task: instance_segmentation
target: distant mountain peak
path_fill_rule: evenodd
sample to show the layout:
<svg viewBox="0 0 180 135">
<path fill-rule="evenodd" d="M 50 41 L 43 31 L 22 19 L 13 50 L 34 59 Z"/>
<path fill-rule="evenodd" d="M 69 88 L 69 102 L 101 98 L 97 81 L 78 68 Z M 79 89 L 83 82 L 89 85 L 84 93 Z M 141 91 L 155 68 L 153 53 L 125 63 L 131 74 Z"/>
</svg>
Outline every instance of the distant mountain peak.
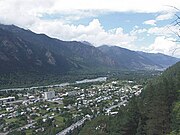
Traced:
<svg viewBox="0 0 180 135">
<path fill-rule="evenodd" d="M 92 44 L 86 41 L 64 41 L 57 39 L 49 37 L 44 34 L 37 34 L 31 31 L 20 28 L 14 25 L 4 25 L 0 24 L 0 73 L 9 72 L 24 71 L 28 72 L 32 71 L 36 71 L 48 73 L 50 72 L 57 73 L 65 73 L 69 71 L 74 71 L 82 69 L 84 70 L 88 70 L 105 69 L 112 69 L 145 70 L 149 70 L 162 68 L 166 68 L 180 60 L 178 59 L 160 54 L 150 54 L 141 52 L 137 52 L 116 46 L 105 45 L 98 47 L 93 46 Z"/>
<path fill-rule="evenodd" d="M 86 45 L 93 46 L 94 46 L 94 45 L 87 41 L 79 41 L 82 43 Z"/>
<path fill-rule="evenodd" d="M 173 57 L 158 53 L 156 54 L 151 54 L 149 53 L 132 51 L 125 48 L 123 48 L 116 46 L 112 46 L 105 45 L 98 47 L 98 48 L 116 62 L 119 67 L 123 67 L 129 69 L 152 69 L 157 70 L 164 69 L 174 64 L 180 60 L 178 59 Z"/>
</svg>

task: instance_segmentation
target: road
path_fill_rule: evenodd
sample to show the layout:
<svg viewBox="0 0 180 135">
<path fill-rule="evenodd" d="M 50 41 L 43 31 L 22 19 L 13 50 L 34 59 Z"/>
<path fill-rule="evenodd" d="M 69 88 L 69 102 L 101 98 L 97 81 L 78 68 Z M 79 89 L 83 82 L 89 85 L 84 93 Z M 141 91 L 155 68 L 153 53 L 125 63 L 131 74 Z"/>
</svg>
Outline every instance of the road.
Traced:
<svg viewBox="0 0 180 135">
<path fill-rule="evenodd" d="M 21 129 L 27 129 L 33 126 L 36 122 L 30 124 L 28 124 L 17 129 L 15 129 L 21 131 Z"/>
<path fill-rule="evenodd" d="M 116 105 L 114 105 L 108 108 L 107 110 L 111 110 L 117 107 L 119 107 L 128 102 L 125 100 L 121 102 Z"/>
<path fill-rule="evenodd" d="M 0 135 L 7 135 L 9 133 L 7 132 L 5 133 L 0 133 Z"/>
<path fill-rule="evenodd" d="M 84 118 L 82 119 L 77 122 L 73 124 L 69 127 L 58 133 L 55 135 L 65 135 L 69 132 L 74 130 L 76 128 L 82 125 L 85 121 L 86 120 L 88 119 L 86 118 Z"/>
<path fill-rule="evenodd" d="M 10 132 L 12 132 L 16 130 L 21 131 L 21 129 L 26 128 L 28 128 L 34 125 L 35 123 L 36 122 L 29 124 L 28 124 L 24 126 L 20 127 L 16 129 L 14 129 L 10 131 L 4 133 L 0 133 L 0 135 L 6 135 Z"/>
</svg>

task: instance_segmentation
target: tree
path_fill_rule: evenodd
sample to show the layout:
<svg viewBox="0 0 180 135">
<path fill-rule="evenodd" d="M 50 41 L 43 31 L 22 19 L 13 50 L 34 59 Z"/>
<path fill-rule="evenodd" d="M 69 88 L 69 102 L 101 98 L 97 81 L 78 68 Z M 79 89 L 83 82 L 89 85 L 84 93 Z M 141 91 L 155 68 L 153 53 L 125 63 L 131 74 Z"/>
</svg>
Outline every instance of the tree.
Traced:
<svg viewBox="0 0 180 135">
<path fill-rule="evenodd" d="M 174 41 L 173 39 L 173 43 L 174 42 L 180 42 L 180 15 L 178 13 L 180 13 L 180 9 L 177 8 L 172 6 L 168 6 L 174 8 L 175 9 L 177 13 L 176 12 L 174 21 L 170 24 L 169 28 L 176 37 L 176 40 Z M 172 51 L 171 49 L 172 53 L 173 56 L 179 49 L 180 51 L 180 46 L 178 43 L 175 49 L 174 47 Z M 172 27 L 175 27 L 176 29 L 175 31 Z"/>
</svg>

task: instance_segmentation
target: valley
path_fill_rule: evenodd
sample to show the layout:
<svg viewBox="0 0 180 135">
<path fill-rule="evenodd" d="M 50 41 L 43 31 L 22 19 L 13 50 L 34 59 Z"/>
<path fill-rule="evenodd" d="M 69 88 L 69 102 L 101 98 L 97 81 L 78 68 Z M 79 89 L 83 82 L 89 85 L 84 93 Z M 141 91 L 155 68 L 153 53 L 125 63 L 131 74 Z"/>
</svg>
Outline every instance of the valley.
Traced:
<svg viewBox="0 0 180 135">
<path fill-rule="evenodd" d="M 136 0 L 59 0 L 0 0 L 0 135 L 180 135 L 180 0 L 158 0 L 154 1 Z"/>
<path fill-rule="evenodd" d="M 4 120 L 2 122 L 1 132 L 7 134 L 22 134 L 23 132 L 27 134 L 59 134 L 57 135 L 67 134 L 73 131 L 78 129 L 84 125 L 86 121 L 88 121 L 102 115 L 117 115 L 118 111 L 121 106 L 125 106 L 128 102 L 133 96 L 137 96 L 141 93 L 143 86 L 138 84 L 133 81 L 124 80 L 111 81 L 101 77 L 96 79 L 78 81 L 73 84 L 63 84 L 56 86 L 41 87 L 37 87 L 17 89 L 5 90 L 0 92 L 1 93 L 1 97 L 6 95 L 8 99 L 14 101 L 5 101 L 5 99 L 1 98 L 0 118 Z M 55 95 L 47 98 L 44 94 L 49 91 L 55 93 Z M 82 120 L 83 118 L 83 122 L 79 123 L 76 127 L 72 128 L 72 124 Z M 71 127 L 61 132 L 60 131 L 70 126 Z M 14 93 L 14 98 L 12 97 L 12 93 Z M 7 93 L 3 95 L 4 91 Z"/>
<path fill-rule="evenodd" d="M 37 34 L 29 30 L 23 29 L 14 25 L 1 25 L 0 26 L 0 119 L 0 135 L 69 135 L 109 135 L 114 134 L 131 135 L 154 134 L 158 131 L 158 135 L 170 133 L 173 135 L 179 133 L 178 120 L 179 112 L 177 108 L 179 107 L 179 64 L 180 59 L 159 53 L 148 53 L 132 50 L 110 45 L 104 45 L 96 47 L 87 42 L 73 41 L 64 41 L 49 37 L 44 34 Z"/>
</svg>

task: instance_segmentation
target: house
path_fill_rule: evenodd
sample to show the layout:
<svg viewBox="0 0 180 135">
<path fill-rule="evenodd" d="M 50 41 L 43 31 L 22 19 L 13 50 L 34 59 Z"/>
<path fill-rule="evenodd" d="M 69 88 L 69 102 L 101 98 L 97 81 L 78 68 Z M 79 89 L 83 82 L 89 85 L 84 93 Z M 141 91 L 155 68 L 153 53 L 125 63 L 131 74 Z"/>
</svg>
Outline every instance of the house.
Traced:
<svg viewBox="0 0 180 135">
<path fill-rule="evenodd" d="M 68 91 L 68 96 L 75 96 L 79 93 L 76 91 L 70 91 L 69 93 Z"/>
<path fill-rule="evenodd" d="M 46 92 L 44 93 L 44 97 L 46 100 L 53 99 L 55 96 L 55 92 L 53 91 L 48 91 L 50 92 Z"/>
<path fill-rule="evenodd" d="M 15 101 L 15 97 L 8 97 L 4 98 L 0 98 L 0 103 L 1 105 L 7 102 L 10 102 Z"/>
</svg>

